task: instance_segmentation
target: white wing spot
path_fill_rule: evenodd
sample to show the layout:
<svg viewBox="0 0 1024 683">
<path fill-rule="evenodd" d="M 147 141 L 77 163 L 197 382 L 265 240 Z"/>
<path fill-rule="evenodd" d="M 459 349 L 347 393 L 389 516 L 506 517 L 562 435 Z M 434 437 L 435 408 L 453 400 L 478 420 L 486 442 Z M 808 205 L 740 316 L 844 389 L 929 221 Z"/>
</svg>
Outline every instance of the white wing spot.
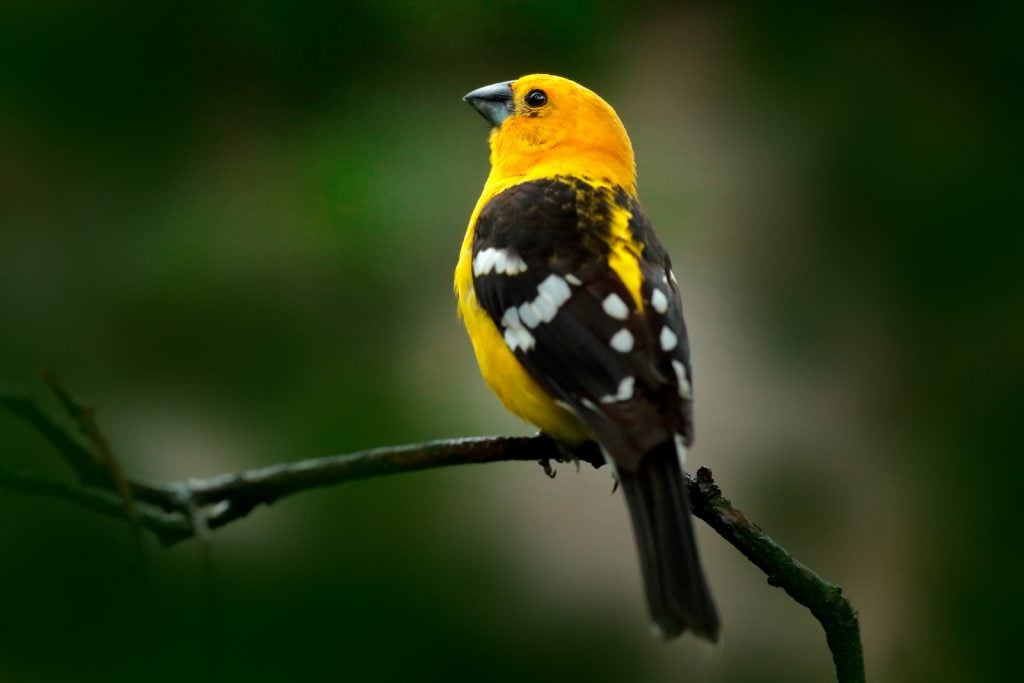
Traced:
<svg viewBox="0 0 1024 683">
<path fill-rule="evenodd" d="M 513 352 L 519 349 L 527 351 L 536 346 L 536 340 L 529 331 L 543 323 L 552 322 L 559 308 L 571 297 L 571 290 L 565 279 L 558 275 L 552 273 L 537 288 L 537 297 L 518 306 L 508 308 L 501 319 L 501 324 L 504 329 L 504 341 Z M 482 265 L 487 267 L 487 271 L 498 268 L 499 263 L 506 273 L 513 267 L 518 268 L 517 263 L 501 250 L 490 250 L 499 253 L 482 257 Z M 488 265 L 491 259 L 495 260 L 495 265 Z M 488 250 L 478 255 L 479 259 Z M 518 256 L 513 257 L 521 262 Z"/>
<path fill-rule="evenodd" d="M 504 332 L 504 339 L 506 344 L 513 352 L 517 349 L 518 345 L 518 340 L 516 336 L 515 331 L 511 328 L 506 328 Z"/>
<path fill-rule="evenodd" d="M 532 302 L 533 310 L 537 313 L 541 321 L 547 323 L 553 320 L 557 312 L 558 308 L 552 304 L 549 299 L 543 297 L 539 297 Z"/>
<path fill-rule="evenodd" d="M 668 298 L 660 289 L 654 288 L 652 292 L 651 299 L 652 307 L 660 314 L 664 314 L 668 309 Z"/>
<path fill-rule="evenodd" d="M 632 333 L 627 328 L 622 328 L 613 335 L 610 340 L 610 346 L 615 350 L 621 353 L 628 353 L 633 350 L 634 340 Z"/>
<path fill-rule="evenodd" d="M 629 314 L 628 308 L 624 301 L 615 293 L 611 293 L 606 297 L 602 303 L 602 307 L 604 311 L 609 317 L 620 320 L 625 320 Z"/>
<path fill-rule="evenodd" d="M 473 268 L 474 276 L 478 276 L 487 274 L 493 269 L 495 259 L 497 255 L 497 250 L 491 248 L 487 248 L 477 253 L 473 263 Z"/>
<path fill-rule="evenodd" d="M 530 351 L 536 344 L 535 338 L 523 327 L 519 327 L 513 331 L 515 331 L 518 341 L 518 347 L 524 351 Z"/>
<path fill-rule="evenodd" d="M 600 399 L 601 403 L 607 404 L 626 401 L 630 400 L 633 397 L 635 384 L 635 376 L 628 376 L 621 381 L 615 395 L 606 395 Z"/>
<path fill-rule="evenodd" d="M 668 326 L 664 326 L 661 331 L 659 339 L 661 347 L 663 351 L 669 351 L 675 348 L 678 342 L 678 338 L 676 335 Z"/>
<path fill-rule="evenodd" d="M 508 328 L 521 326 L 517 309 L 514 306 L 506 310 L 501 320 L 502 326 Z"/>
<path fill-rule="evenodd" d="M 583 284 L 579 278 L 572 274 L 567 274 L 563 277 L 570 285 L 578 286 Z"/>
<path fill-rule="evenodd" d="M 596 411 L 598 407 L 589 399 L 584 396 L 581 400 L 582 405 L 587 408 L 591 410 Z"/>
<path fill-rule="evenodd" d="M 527 264 L 522 258 L 517 255 L 512 255 L 507 262 L 505 274 L 513 276 L 526 271 L 527 269 Z"/>
<path fill-rule="evenodd" d="M 685 366 L 678 360 L 672 359 L 672 366 L 676 374 L 679 396 L 685 400 L 692 400 L 692 389 L 686 375 Z"/>
<path fill-rule="evenodd" d="M 493 269 L 497 274 L 516 275 L 527 270 L 527 265 L 521 257 L 511 250 L 495 248 L 487 248 L 478 252 L 473 262 L 473 271 L 475 276 L 488 275 Z"/>
<path fill-rule="evenodd" d="M 571 291 L 565 279 L 556 274 L 551 274 L 537 286 L 539 296 L 549 298 L 556 308 L 568 301 L 571 296 Z"/>
<path fill-rule="evenodd" d="M 535 339 L 523 325 L 516 307 L 507 309 L 501 320 L 502 325 L 505 329 L 503 334 L 505 342 L 513 352 L 519 349 L 526 351 L 532 349 L 535 344 Z"/>
<path fill-rule="evenodd" d="M 522 322 L 529 328 L 534 328 L 538 326 L 541 320 L 540 316 L 531 303 L 532 302 L 526 302 L 518 307 L 518 315 Z"/>
</svg>

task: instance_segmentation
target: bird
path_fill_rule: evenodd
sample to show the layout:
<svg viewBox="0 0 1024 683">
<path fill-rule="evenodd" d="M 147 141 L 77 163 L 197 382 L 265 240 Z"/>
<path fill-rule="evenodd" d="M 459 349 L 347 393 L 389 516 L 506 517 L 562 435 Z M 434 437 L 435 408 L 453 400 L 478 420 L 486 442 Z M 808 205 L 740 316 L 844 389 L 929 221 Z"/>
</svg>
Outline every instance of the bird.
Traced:
<svg viewBox="0 0 1024 683">
<path fill-rule="evenodd" d="M 720 622 L 697 552 L 684 471 L 686 454 L 694 438 L 692 378 L 689 345 L 678 285 L 668 254 L 638 200 L 634 155 L 627 132 L 615 110 L 595 92 L 567 78 L 548 74 L 533 74 L 475 89 L 463 97 L 489 124 L 490 172 L 469 221 L 453 278 L 458 310 L 469 336 L 483 379 L 507 409 L 568 448 L 595 440 L 625 497 L 634 532 L 653 634 L 667 641 L 687 631 L 715 643 Z"/>
</svg>

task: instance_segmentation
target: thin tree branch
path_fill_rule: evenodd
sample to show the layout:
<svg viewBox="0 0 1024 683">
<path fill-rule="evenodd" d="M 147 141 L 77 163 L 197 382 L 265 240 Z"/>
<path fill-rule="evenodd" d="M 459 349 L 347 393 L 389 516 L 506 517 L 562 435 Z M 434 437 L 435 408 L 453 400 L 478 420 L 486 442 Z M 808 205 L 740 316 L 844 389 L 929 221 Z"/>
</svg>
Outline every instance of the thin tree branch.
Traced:
<svg viewBox="0 0 1024 683">
<path fill-rule="evenodd" d="M 35 476 L 0 468 L 0 487 L 26 494 L 59 499 L 75 504 L 88 510 L 128 521 L 128 513 L 119 497 L 111 491 L 97 487 L 78 486 L 60 481 L 46 479 Z M 167 512 L 159 509 L 146 507 L 138 510 L 138 523 L 145 529 L 153 532 L 164 545 L 170 545 L 193 536 L 192 526 L 179 514 Z"/>
<path fill-rule="evenodd" d="M 824 580 L 780 546 L 758 526 L 750 521 L 724 497 L 708 469 L 699 468 L 696 478 L 689 478 L 689 490 L 694 514 L 704 521 L 767 575 L 769 584 L 781 588 L 795 600 L 809 609 L 824 629 L 840 683 L 866 680 L 857 613 L 843 593 L 841 587 Z"/>
<path fill-rule="evenodd" d="M 107 440 L 97 423 L 94 410 L 77 401 L 61 384 L 53 373 L 48 371 L 44 375 L 44 379 L 59 401 L 64 410 L 76 423 L 80 432 L 94 447 L 100 463 L 113 480 L 115 490 L 122 499 L 130 517 L 134 514 L 130 488 Z M 90 458 L 93 463 L 96 461 Z"/>
<path fill-rule="evenodd" d="M 79 474 L 80 487 L 0 470 L 0 486 L 30 494 L 60 498 L 96 512 L 131 521 L 133 514 L 142 527 L 152 532 L 167 546 L 243 518 L 261 504 L 268 505 L 297 492 L 361 479 L 455 465 L 509 461 L 538 461 L 550 475 L 550 461 L 583 460 L 598 468 L 605 463 L 593 443 L 570 452 L 546 436 L 467 438 L 385 448 L 298 461 L 214 476 L 167 483 L 122 479 L 133 506 L 124 505 L 124 493 L 109 472 L 95 478 L 90 467 L 82 467 L 82 449 L 29 399 L 13 400 L 0 394 L 0 407 L 36 427 Z M 708 470 L 702 467 L 694 478 L 687 474 L 692 511 L 766 574 L 771 585 L 778 586 L 813 614 L 825 631 L 839 683 L 859 683 L 866 680 L 857 614 L 838 586 L 829 583 L 794 558 L 725 498 Z"/>
<path fill-rule="evenodd" d="M 122 469 L 96 419 L 94 409 L 79 402 L 63 386 L 52 372 L 48 371 L 44 373 L 44 380 L 57 398 L 67 415 L 74 420 L 80 432 L 93 446 L 99 462 L 110 477 L 115 491 L 120 499 L 131 527 L 134 542 L 141 561 L 145 559 L 145 547 L 139 525 L 139 519 L 132 496 L 130 484 L 126 478 Z"/>
<path fill-rule="evenodd" d="M 75 473 L 78 480 L 84 484 L 103 484 L 107 478 L 107 474 L 94 455 L 63 427 L 50 417 L 35 398 L 27 394 L 11 392 L 0 393 L 0 408 L 25 422 L 43 436 L 72 469 Z"/>
</svg>

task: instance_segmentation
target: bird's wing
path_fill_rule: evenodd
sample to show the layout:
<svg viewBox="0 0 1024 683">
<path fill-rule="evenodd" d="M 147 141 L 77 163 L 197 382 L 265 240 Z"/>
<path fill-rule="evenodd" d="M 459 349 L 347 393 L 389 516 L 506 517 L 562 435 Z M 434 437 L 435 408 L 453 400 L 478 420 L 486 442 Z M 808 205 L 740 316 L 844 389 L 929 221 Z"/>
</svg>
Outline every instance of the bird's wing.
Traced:
<svg viewBox="0 0 1024 683">
<path fill-rule="evenodd" d="M 693 435 L 688 341 L 678 292 L 667 254 L 637 202 L 622 191 L 577 179 L 560 177 L 522 183 L 495 196 L 483 208 L 476 223 L 473 244 L 473 280 L 476 297 L 530 376 L 553 396 L 573 408 L 608 450 L 617 454 L 617 466 L 634 469 L 638 459 L 651 448 L 677 435 L 688 445 Z M 641 311 L 622 276 L 623 268 L 640 269 Z M 613 221 L 627 221 L 630 239 L 625 239 L 613 229 Z M 612 268 L 611 256 L 616 255 L 619 268 Z"/>
</svg>

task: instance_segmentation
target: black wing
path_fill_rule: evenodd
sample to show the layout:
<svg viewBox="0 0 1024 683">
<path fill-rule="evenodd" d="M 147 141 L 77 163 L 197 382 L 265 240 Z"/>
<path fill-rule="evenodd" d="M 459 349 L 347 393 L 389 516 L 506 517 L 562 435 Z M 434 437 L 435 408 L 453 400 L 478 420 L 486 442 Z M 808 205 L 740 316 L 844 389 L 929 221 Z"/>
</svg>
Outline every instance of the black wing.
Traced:
<svg viewBox="0 0 1024 683">
<path fill-rule="evenodd" d="M 558 177 L 519 184 L 493 197 L 480 213 L 474 232 L 474 287 L 477 299 L 503 334 L 506 342 L 533 379 L 558 399 L 570 405 L 609 451 L 616 453 L 617 466 L 634 470 L 641 455 L 678 434 L 688 446 L 693 436 L 689 349 L 680 298 L 666 251 L 636 201 L 621 190 L 615 191 L 573 178 Z M 639 310 L 608 260 L 614 238 L 611 228 L 613 215 L 624 210 L 629 214 L 629 230 L 642 248 L 637 256 L 642 275 L 643 312 Z"/>
</svg>

